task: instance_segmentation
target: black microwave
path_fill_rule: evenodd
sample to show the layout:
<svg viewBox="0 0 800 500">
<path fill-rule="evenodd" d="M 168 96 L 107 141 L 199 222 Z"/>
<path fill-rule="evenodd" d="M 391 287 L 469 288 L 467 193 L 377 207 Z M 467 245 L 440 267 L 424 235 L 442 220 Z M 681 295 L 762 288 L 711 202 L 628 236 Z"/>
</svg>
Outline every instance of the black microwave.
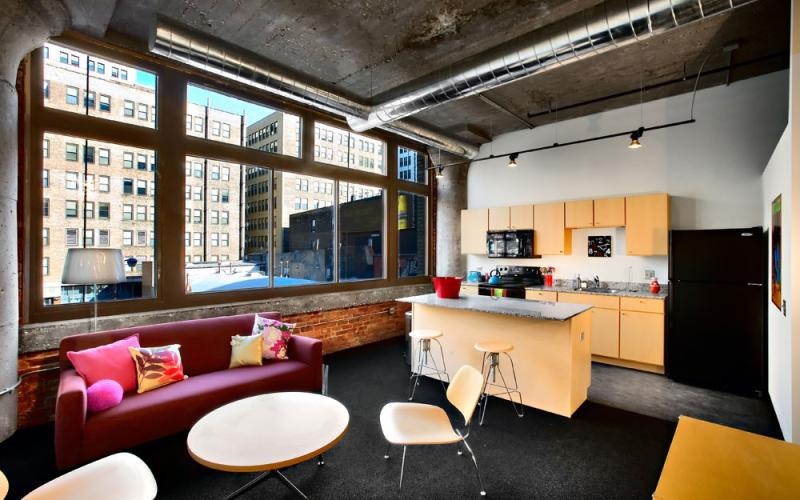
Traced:
<svg viewBox="0 0 800 500">
<path fill-rule="evenodd" d="M 486 240 L 487 256 L 491 258 L 531 258 L 533 255 L 533 239 L 534 235 L 532 230 L 519 230 L 515 231 L 488 231 Z"/>
</svg>

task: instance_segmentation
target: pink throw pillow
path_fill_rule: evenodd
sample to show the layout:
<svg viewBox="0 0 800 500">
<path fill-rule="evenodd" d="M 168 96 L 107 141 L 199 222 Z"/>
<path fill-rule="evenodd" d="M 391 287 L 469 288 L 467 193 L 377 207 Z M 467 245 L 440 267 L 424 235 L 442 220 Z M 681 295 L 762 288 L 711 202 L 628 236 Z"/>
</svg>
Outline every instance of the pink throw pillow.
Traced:
<svg viewBox="0 0 800 500">
<path fill-rule="evenodd" d="M 279 359 L 283 360 L 288 359 L 288 343 L 293 331 L 295 324 L 284 323 L 276 320 L 264 318 L 256 314 L 252 334 L 255 335 L 262 335 L 264 340 L 263 343 L 263 355 L 264 359 Z"/>
<path fill-rule="evenodd" d="M 122 388 L 126 392 L 137 388 L 136 368 L 127 347 L 140 347 L 138 333 L 131 336 L 106 345 L 84 350 L 67 352 L 67 356 L 78 373 L 86 382 L 88 387 L 103 379 L 115 380 Z"/>
<path fill-rule="evenodd" d="M 87 390 L 87 407 L 90 412 L 98 412 L 106 410 L 118 405 L 123 400 L 123 388 L 118 382 L 108 379 L 104 379 L 92 384 Z"/>
</svg>

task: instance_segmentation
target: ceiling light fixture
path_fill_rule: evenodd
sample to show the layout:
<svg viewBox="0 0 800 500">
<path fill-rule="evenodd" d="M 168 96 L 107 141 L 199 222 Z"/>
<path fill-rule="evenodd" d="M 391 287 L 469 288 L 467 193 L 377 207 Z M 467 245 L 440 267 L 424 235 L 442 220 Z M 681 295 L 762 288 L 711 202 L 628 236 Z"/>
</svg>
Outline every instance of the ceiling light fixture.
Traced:
<svg viewBox="0 0 800 500">
<path fill-rule="evenodd" d="M 444 176 L 444 166 L 440 165 L 437 168 L 437 169 L 435 177 L 438 179 L 442 179 Z"/>
<path fill-rule="evenodd" d="M 515 152 L 516 153 L 511 153 L 509 156 L 509 160 L 507 166 L 510 168 L 515 168 L 517 165 L 517 159 L 519 155 L 519 154 Z"/>
<path fill-rule="evenodd" d="M 631 133 L 630 136 L 631 141 L 628 147 L 630 149 L 638 149 L 642 147 L 642 146 L 639 140 L 643 135 L 645 130 L 644 127 L 640 127 Z"/>
</svg>

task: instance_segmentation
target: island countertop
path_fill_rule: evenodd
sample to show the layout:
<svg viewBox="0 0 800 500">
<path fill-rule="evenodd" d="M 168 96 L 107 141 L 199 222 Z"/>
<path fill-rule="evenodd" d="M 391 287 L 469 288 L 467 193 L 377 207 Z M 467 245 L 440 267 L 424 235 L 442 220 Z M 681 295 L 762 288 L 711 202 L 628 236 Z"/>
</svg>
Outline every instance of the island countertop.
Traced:
<svg viewBox="0 0 800 500">
<path fill-rule="evenodd" d="M 456 299 L 442 299 L 433 293 L 424 295 L 415 296 L 396 299 L 397 301 L 415 304 L 419 304 L 445 308 L 457 309 L 543 320 L 566 321 L 592 308 L 592 306 L 582 304 L 562 303 L 509 298 L 499 298 L 495 299 L 487 296 L 464 295 Z"/>
</svg>

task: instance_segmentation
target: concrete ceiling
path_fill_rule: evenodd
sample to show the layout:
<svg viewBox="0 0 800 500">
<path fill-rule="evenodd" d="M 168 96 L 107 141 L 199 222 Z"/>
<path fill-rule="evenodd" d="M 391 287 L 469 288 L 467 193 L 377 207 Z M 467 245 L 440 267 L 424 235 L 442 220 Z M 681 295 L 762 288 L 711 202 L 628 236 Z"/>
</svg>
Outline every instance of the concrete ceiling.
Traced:
<svg viewBox="0 0 800 500">
<path fill-rule="evenodd" d="M 443 73 L 484 52 L 596 4 L 599 0 L 470 0 L 430 2 L 395 0 L 174 0 L 118 0 L 109 30 L 144 42 L 160 16 L 247 49 L 345 95 L 367 102 L 376 102 Z M 693 81 L 682 79 L 696 73 L 703 59 L 710 55 L 705 71 L 734 64 L 734 70 L 713 73 L 701 79 L 700 87 L 723 84 L 788 67 L 789 27 L 789 0 L 761 0 L 741 8 L 617 50 L 550 70 L 487 92 L 486 96 L 533 126 L 554 121 L 552 110 L 559 108 L 559 120 L 638 103 L 640 82 L 657 87 L 644 93 L 647 101 L 692 90 Z M 414 117 L 425 123 L 475 143 L 485 142 L 487 137 L 527 127 L 520 120 L 475 96 L 432 108 Z M 734 42 L 738 49 L 726 54 L 722 47 Z M 613 99 L 603 98 L 629 92 Z"/>
</svg>

